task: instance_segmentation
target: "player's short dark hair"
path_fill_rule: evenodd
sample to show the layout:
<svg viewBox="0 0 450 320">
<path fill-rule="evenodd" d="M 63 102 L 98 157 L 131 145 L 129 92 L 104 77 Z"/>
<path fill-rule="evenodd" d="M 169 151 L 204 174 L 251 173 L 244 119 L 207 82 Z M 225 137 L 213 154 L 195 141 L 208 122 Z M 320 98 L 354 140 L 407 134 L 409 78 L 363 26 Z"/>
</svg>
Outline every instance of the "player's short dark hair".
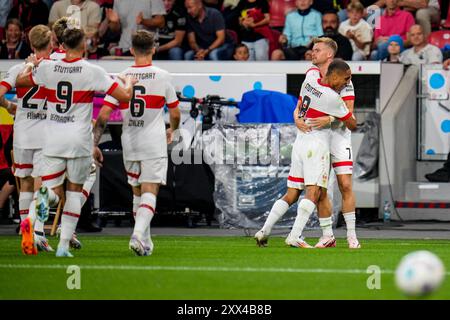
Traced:
<svg viewBox="0 0 450 320">
<path fill-rule="evenodd" d="M 330 64 L 328 68 L 327 75 L 328 76 L 336 72 L 345 72 L 350 69 L 350 67 L 344 60 L 336 58 Z"/>
<path fill-rule="evenodd" d="M 137 55 L 147 55 L 152 53 L 152 50 L 154 46 L 154 37 L 152 33 L 146 30 L 138 30 L 132 37 L 132 47 Z"/>
<path fill-rule="evenodd" d="M 84 40 L 85 35 L 83 30 L 79 29 L 66 29 L 63 34 L 63 45 L 69 49 L 75 49 L 79 48 L 79 47 Z"/>
</svg>

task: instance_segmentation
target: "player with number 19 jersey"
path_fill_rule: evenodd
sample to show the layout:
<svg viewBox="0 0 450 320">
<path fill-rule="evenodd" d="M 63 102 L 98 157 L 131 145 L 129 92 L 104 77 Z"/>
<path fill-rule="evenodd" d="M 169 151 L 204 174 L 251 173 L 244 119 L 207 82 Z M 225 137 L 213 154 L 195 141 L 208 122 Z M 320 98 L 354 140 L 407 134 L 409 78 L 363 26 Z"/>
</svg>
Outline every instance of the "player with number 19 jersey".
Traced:
<svg viewBox="0 0 450 320">
<path fill-rule="evenodd" d="M 137 186 L 144 182 L 165 184 L 167 169 L 167 147 L 165 123 L 163 116 L 165 104 L 168 108 L 176 108 L 179 102 L 175 90 L 171 84 L 171 76 L 166 70 L 150 65 L 133 66 L 128 68 L 120 74 L 125 75 L 130 75 L 138 80 L 133 89 L 133 97 L 129 103 L 120 103 L 111 96 L 105 96 L 104 105 L 114 108 L 120 108 L 123 117 L 122 142 L 124 162 L 129 184 L 133 186 Z"/>
<path fill-rule="evenodd" d="M 331 127 L 317 129 L 313 129 L 309 132 L 305 133 L 299 130 L 293 146 L 291 168 L 288 179 L 288 187 L 298 189 L 304 189 L 304 185 L 316 185 L 322 187 L 327 188 L 329 175 L 330 163 L 330 151 Z M 306 78 L 302 85 L 300 93 L 300 111 L 299 116 L 303 117 L 308 124 L 308 119 L 331 115 L 343 121 L 352 116 L 341 97 L 328 85 L 322 84 L 321 79 L 316 77 L 313 73 L 307 73 Z"/>
</svg>

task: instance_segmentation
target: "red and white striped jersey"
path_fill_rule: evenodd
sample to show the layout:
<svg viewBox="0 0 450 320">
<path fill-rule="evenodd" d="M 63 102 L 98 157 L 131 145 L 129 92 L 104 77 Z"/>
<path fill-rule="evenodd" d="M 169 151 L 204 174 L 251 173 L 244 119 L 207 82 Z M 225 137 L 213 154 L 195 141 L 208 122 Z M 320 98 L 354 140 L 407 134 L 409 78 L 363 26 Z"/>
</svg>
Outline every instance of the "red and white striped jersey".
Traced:
<svg viewBox="0 0 450 320">
<path fill-rule="evenodd" d="M 307 72 L 306 77 L 302 85 L 299 98 L 301 107 L 299 115 L 305 118 L 306 123 L 308 123 L 308 119 L 331 115 L 343 121 L 352 116 L 352 113 L 349 111 L 340 95 L 329 86 L 324 84 L 321 82 L 320 73 L 316 72 Z M 329 128 L 314 129 L 306 135 L 315 135 L 326 143 L 328 143 L 331 132 L 331 129 Z M 320 77 L 316 77 L 318 73 Z"/>
<path fill-rule="evenodd" d="M 110 96 L 105 97 L 104 104 L 113 108 L 120 108 L 123 116 L 122 143 L 124 159 L 130 161 L 137 161 L 163 157 L 167 157 L 167 148 L 165 124 L 163 114 L 165 104 L 169 108 L 173 108 L 177 107 L 179 102 L 174 88 L 171 83 L 171 76 L 167 71 L 151 65 L 144 65 L 142 66 L 133 66 L 126 69 L 120 74 L 132 76 L 138 80 L 133 89 L 133 97 L 130 103 L 121 103 L 119 104 L 117 100 Z"/>
<path fill-rule="evenodd" d="M 20 87 L 16 88 L 17 98 L 17 106 L 14 124 L 14 137 L 13 141 L 14 147 L 24 149 L 41 149 L 43 145 L 43 138 L 42 133 L 45 127 L 46 109 L 46 89 L 42 86 L 36 86 L 32 87 Z M 0 84 L 10 90 L 16 86 L 16 79 L 18 75 L 25 67 L 25 63 L 20 63 L 10 68 L 5 77 Z"/>
<path fill-rule="evenodd" d="M 48 156 L 68 158 L 91 156 L 93 144 L 92 137 L 92 117 L 94 93 L 97 91 L 111 94 L 118 85 L 107 73 L 104 69 L 81 59 L 68 60 L 63 59 L 59 61 L 45 60 L 33 71 L 31 78 L 36 85 L 45 85 L 47 92 L 47 115 L 45 135 L 45 142 L 43 148 L 43 153 Z"/>
<path fill-rule="evenodd" d="M 61 49 L 58 49 L 51 53 L 50 58 L 52 60 L 61 60 L 65 58 L 66 56 L 66 51 Z"/>
<path fill-rule="evenodd" d="M 352 81 L 350 81 L 348 85 L 347 85 L 341 90 L 339 94 L 344 101 L 350 100 L 354 100 L 355 99 L 355 95 L 354 88 Z M 312 77 L 311 78 L 315 77 L 317 78 L 321 78 L 320 69 L 316 67 L 312 67 L 306 71 L 307 76 L 308 75 Z"/>
</svg>

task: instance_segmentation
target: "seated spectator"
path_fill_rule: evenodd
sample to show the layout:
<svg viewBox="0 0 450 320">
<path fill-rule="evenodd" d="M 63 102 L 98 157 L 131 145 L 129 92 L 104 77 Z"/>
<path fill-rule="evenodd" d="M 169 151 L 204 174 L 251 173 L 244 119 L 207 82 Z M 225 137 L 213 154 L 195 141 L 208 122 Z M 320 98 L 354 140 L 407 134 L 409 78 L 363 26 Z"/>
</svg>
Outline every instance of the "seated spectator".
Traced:
<svg viewBox="0 0 450 320">
<path fill-rule="evenodd" d="M 99 45 L 100 43 L 100 39 L 98 31 L 98 29 L 94 27 L 87 27 L 84 29 L 85 33 L 86 41 L 86 45 L 85 58 L 90 59 L 100 59 L 105 56 L 108 56 L 109 54 L 108 50 L 104 48 L 105 47 Z"/>
<path fill-rule="evenodd" d="M 233 52 L 233 46 L 230 41 L 226 41 L 225 24 L 224 18 L 218 10 L 204 6 L 201 0 L 186 0 L 185 4 L 188 14 L 187 32 L 189 45 L 191 49 L 185 53 L 185 60 L 227 60 L 231 59 Z"/>
<path fill-rule="evenodd" d="M 84 28 L 90 26 L 98 28 L 101 21 L 101 13 L 99 5 L 95 1 L 83 0 L 62 0 L 55 2 L 51 8 L 48 20 L 51 27 L 60 17 L 70 17 L 73 13 L 69 7 L 74 6 L 79 7 L 80 15 L 80 19 L 81 27 Z"/>
<path fill-rule="evenodd" d="M 399 0 L 386 0 L 386 8 L 384 13 L 380 18 L 380 24 L 379 28 L 375 28 L 374 39 L 372 46 L 371 60 L 383 60 L 388 56 L 387 49 L 388 45 L 387 41 L 390 36 L 396 34 L 401 36 L 405 41 L 407 33 L 411 26 L 415 24 L 414 18 L 411 13 L 400 9 L 398 4 Z M 409 43 L 405 43 L 406 48 Z"/>
<path fill-rule="evenodd" d="M 0 39 L 3 39 L 4 37 L 4 31 L 5 25 L 8 19 L 8 15 L 13 5 L 13 0 L 3 0 L 5 1 L 0 1 Z"/>
<path fill-rule="evenodd" d="M 375 22 L 376 17 L 380 17 L 384 10 L 385 9 L 381 9 L 385 6 L 385 0 L 349 0 L 350 3 L 360 2 L 365 9 L 364 14 L 365 19 L 374 29 L 376 20 Z M 343 9 L 338 12 L 338 15 L 341 22 L 348 20 L 348 14 L 347 9 Z"/>
<path fill-rule="evenodd" d="M 241 43 L 242 44 L 239 44 L 235 47 L 233 57 L 235 61 L 248 61 L 249 59 L 249 50 L 247 46 L 245 44 Z"/>
<path fill-rule="evenodd" d="M 108 26 L 111 31 L 115 33 L 121 33 L 118 47 L 123 55 L 131 55 L 130 50 L 132 33 L 140 28 L 144 28 L 153 31 L 157 28 L 164 28 L 164 16 L 166 13 L 162 0 L 142 0 L 138 1 L 118 0 L 114 0 L 114 4 L 113 9 L 106 9 L 106 17 L 108 21 Z"/>
<path fill-rule="evenodd" d="M 425 36 L 428 36 L 431 32 L 431 27 L 432 23 L 440 24 L 440 7 L 439 0 L 420 0 L 422 1 L 414 0 L 399 0 L 398 5 L 405 10 L 410 12 L 415 15 L 417 23 L 421 25 L 424 31 Z"/>
<path fill-rule="evenodd" d="M 158 45 L 156 49 L 155 59 L 170 60 L 184 60 L 183 40 L 185 39 L 187 19 L 185 9 L 175 5 L 175 0 L 164 0 L 165 9 L 167 13 L 165 17 L 165 26 L 158 31 Z"/>
<path fill-rule="evenodd" d="M 26 34 L 34 26 L 40 24 L 47 25 L 48 23 L 49 10 L 47 5 L 41 0 L 28 0 L 24 1 L 21 1 L 12 8 L 8 16 L 8 19 L 15 18 L 19 19 L 23 26 Z"/>
<path fill-rule="evenodd" d="M 407 65 L 411 64 L 416 65 L 425 64 L 442 63 L 443 57 L 441 50 L 437 47 L 431 44 L 428 44 L 423 29 L 421 25 L 413 25 L 408 33 L 408 40 L 413 46 L 412 48 L 405 50 L 402 54 L 400 59 L 402 63 Z"/>
<path fill-rule="evenodd" d="M 314 1 L 311 0 L 296 0 L 297 10 L 287 13 L 285 26 L 283 32 L 280 36 L 279 41 L 283 48 L 275 50 L 272 54 L 271 60 L 304 60 L 306 51 L 308 50 L 308 46 L 312 43 L 312 39 L 323 34 L 321 14 L 311 7 Z"/>
<path fill-rule="evenodd" d="M 347 8 L 349 19 L 348 19 L 340 24 L 339 29 L 340 34 L 349 38 L 352 46 L 353 52 L 352 60 L 357 61 L 366 60 L 366 59 L 370 53 L 370 48 L 372 40 L 373 32 L 371 26 L 363 19 L 364 11 L 364 6 L 360 2 L 356 1 L 351 3 Z"/>
<path fill-rule="evenodd" d="M 403 40 L 400 36 L 396 35 L 394 35 L 388 38 L 388 57 L 383 60 L 383 62 L 400 63 L 400 54 L 403 52 L 404 48 L 403 44 Z"/>
<path fill-rule="evenodd" d="M 27 43 L 24 39 L 23 29 L 22 25 L 18 19 L 13 18 L 7 21 L 5 28 L 6 30 L 5 35 L 5 39 L 2 43 L 0 49 L 0 59 L 24 59 L 28 57 L 31 53 L 31 49 Z"/>
<path fill-rule="evenodd" d="M 267 0 L 241 0 L 236 8 L 236 10 L 240 13 L 239 20 L 240 28 L 238 32 L 239 39 L 248 47 L 250 56 L 249 60 L 269 60 L 269 42 L 267 38 L 271 36 L 271 31 L 268 25 L 270 21 L 269 6 Z"/>
</svg>

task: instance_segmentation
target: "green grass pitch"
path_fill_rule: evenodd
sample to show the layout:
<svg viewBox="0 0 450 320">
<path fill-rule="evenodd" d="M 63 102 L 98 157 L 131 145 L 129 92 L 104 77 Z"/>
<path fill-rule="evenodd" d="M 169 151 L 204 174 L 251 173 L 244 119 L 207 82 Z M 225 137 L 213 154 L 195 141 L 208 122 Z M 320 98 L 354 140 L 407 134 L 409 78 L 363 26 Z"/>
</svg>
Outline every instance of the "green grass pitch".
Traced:
<svg viewBox="0 0 450 320">
<path fill-rule="evenodd" d="M 155 249 L 151 257 L 136 257 L 128 248 L 128 236 L 85 236 L 81 238 L 85 247 L 79 251 L 73 251 L 75 258 L 56 258 L 53 253 L 41 253 L 37 256 L 23 256 L 20 251 L 20 237 L 2 236 L 0 240 L 0 299 L 213 299 L 284 299 L 401 299 L 406 298 L 395 288 L 393 271 L 403 255 L 416 250 L 430 250 L 442 258 L 447 270 L 446 278 L 440 289 L 429 298 L 436 299 L 450 299 L 450 258 L 449 241 L 429 240 L 362 240 L 362 249 L 352 251 L 346 248 L 346 239 L 338 239 L 337 247 L 328 249 L 305 249 L 289 248 L 284 245 L 284 238 L 272 237 L 267 248 L 258 248 L 251 237 L 202 237 L 154 236 Z M 371 264 L 381 267 L 381 289 L 368 290 L 367 283 L 369 276 L 366 271 Z M 69 290 L 67 284 L 70 275 L 66 272 L 69 265 L 80 266 L 80 289 Z M 50 237 L 50 244 L 55 248 L 58 240 Z M 315 239 L 310 239 L 313 244 Z"/>
</svg>

